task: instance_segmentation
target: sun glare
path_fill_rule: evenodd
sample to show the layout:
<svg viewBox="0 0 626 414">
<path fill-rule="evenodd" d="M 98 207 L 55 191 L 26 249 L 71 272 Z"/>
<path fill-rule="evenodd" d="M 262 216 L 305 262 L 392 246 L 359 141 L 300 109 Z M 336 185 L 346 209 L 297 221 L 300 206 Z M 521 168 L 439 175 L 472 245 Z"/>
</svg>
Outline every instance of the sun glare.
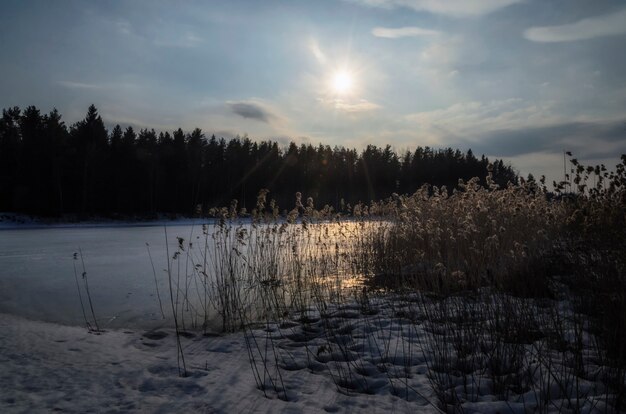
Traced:
<svg viewBox="0 0 626 414">
<path fill-rule="evenodd" d="M 352 88 L 353 84 L 353 79 L 350 73 L 344 70 L 335 73 L 332 79 L 332 88 L 335 93 L 340 94 L 344 94 L 350 92 Z"/>
</svg>

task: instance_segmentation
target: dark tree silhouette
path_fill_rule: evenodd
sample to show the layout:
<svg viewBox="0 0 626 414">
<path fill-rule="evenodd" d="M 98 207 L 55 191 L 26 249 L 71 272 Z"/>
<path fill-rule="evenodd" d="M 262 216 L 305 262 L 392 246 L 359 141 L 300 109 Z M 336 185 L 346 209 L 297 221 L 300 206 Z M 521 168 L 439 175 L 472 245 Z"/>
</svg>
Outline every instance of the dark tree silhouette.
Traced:
<svg viewBox="0 0 626 414">
<path fill-rule="evenodd" d="M 240 207 L 253 208 L 258 190 L 265 188 L 270 189 L 270 196 L 285 210 L 294 206 L 294 194 L 299 191 L 306 197 L 312 197 L 318 207 L 328 204 L 339 210 L 350 204 L 389 197 L 393 193 L 411 193 L 426 183 L 453 189 L 460 178 L 485 177 L 490 161 L 485 157 L 477 158 L 470 149 L 465 153 L 451 148 L 437 149 L 419 146 L 414 150 L 398 154 L 388 145 L 382 148 L 370 144 L 362 151 L 336 146 L 291 143 L 283 148 L 273 141 L 254 142 L 246 136 L 227 140 L 213 136 L 209 138 L 198 128 L 187 134 L 180 128 L 172 132 L 157 132 L 153 129 L 141 129 L 138 134 L 130 125 L 124 130 L 118 124 L 108 132 L 95 106 L 91 104 L 84 119 L 67 128 L 56 109 L 44 116 L 34 105 L 22 110 L 17 107 L 4 109 L 0 121 L 0 210 L 52 216 L 64 214 L 123 216 L 162 213 L 192 215 L 199 205 L 206 211 L 209 207 L 228 205 L 232 199 L 238 199 Z M 500 159 L 492 162 L 495 182 L 501 185 L 518 181 L 517 173 Z"/>
</svg>

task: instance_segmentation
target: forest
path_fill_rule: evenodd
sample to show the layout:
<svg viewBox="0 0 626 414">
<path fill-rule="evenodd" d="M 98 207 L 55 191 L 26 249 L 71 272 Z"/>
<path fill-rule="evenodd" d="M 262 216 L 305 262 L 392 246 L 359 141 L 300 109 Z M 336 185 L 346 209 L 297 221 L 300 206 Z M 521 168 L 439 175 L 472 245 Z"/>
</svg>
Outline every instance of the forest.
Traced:
<svg viewBox="0 0 626 414">
<path fill-rule="evenodd" d="M 240 208 L 253 208 L 259 189 L 266 189 L 283 210 L 294 206 L 296 191 L 313 198 L 316 206 L 328 205 L 340 211 L 350 204 L 388 198 L 392 193 L 412 194 L 425 183 L 452 189 L 459 180 L 485 176 L 488 164 L 493 163 L 493 179 L 497 184 L 517 183 L 517 173 L 501 160 L 490 160 L 484 156 L 476 157 L 472 152 L 449 148 L 439 149 L 417 145 L 415 150 L 398 153 L 390 146 L 381 147 L 369 145 L 361 151 L 338 146 L 289 143 L 286 147 L 271 139 L 255 142 L 246 136 L 230 139 L 207 137 L 201 129 L 158 132 L 153 129 L 115 126 L 109 131 L 96 107 L 91 104 L 84 118 L 68 127 L 56 109 L 46 114 L 35 106 L 4 108 L 0 122 L 0 211 L 55 217 L 64 215 L 121 217 L 166 214 L 190 215 L 208 211 L 211 207 L 228 205 L 236 199 Z"/>
</svg>

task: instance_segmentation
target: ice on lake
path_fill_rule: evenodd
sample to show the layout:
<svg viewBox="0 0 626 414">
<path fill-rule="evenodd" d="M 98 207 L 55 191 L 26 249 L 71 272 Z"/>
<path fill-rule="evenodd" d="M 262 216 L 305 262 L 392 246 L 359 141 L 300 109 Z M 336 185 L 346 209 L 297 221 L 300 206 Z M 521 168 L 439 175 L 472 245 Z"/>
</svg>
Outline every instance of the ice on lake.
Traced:
<svg viewBox="0 0 626 414">
<path fill-rule="evenodd" d="M 167 261 L 164 225 L 156 222 L 154 225 L 46 226 L 35 228 L 23 227 L 0 230 L 0 312 L 13 314 L 33 319 L 72 325 L 84 324 L 73 266 L 77 266 L 78 277 L 82 287 L 82 267 L 80 259 L 74 261 L 73 254 L 81 250 L 83 256 L 95 312 L 103 327 L 141 326 L 146 327 L 163 323 L 157 298 L 154 277 L 146 245 L 149 244 L 166 313 L 169 297 L 166 269 Z M 202 237 L 202 225 L 172 222 L 167 224 L 170 253 L 178 246 L 177 236 L 189 241 Z"/>
</svg>

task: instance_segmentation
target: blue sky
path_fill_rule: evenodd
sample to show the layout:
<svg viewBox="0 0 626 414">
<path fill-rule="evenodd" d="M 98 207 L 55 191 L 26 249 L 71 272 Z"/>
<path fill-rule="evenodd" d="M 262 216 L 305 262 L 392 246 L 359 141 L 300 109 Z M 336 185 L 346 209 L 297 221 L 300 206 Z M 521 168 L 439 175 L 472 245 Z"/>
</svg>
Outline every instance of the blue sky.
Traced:
<svg viewBox="0 0 626 414">
<path fill-rule="evenodd" d="M 94 103 L 107 123 L 164 129 L 201 127 L 206 133 L 227 137 L 247 134 L 253 139 L 291 140 L 361 148 L 368 144 L 391 145 L 398 151 L 427 145 L 435 147 L 450 146 L 507 159 L 522 173 L 546 174 L 552 180 L 562 176 L 562 150 L 570 150 L 585 162 L 615 164 L 626 146 L 626 2 L 597 0 L 446 0 L 190 1 L 4 1 L 0 4 L 0 107 L 36 105 L 45 112 L 57 107 L 69 125 L 83 117 L 89 104 Z M 334 77 L 344 71 L 351 85 L 338 89 Z"/>
</svg>

